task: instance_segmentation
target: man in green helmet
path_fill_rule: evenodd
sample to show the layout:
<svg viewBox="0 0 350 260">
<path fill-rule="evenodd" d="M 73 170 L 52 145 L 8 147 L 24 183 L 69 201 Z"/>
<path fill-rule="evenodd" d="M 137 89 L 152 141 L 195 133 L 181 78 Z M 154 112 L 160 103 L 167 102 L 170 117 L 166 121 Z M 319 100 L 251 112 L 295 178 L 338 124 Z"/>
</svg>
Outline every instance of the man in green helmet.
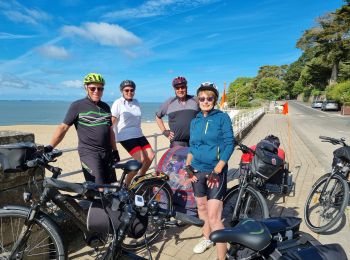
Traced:
<svg viewBox="0 0 350 260">
<path fill-rule="evenodd" d="M 117 162 L 120 160 L 116 145 L 111 119 L 111 111 L 109 105 L 101 101 L 104 89 L 105 82 L 101 74 L 94 73 L 90 73 L 84 77 L 84 85 L 87 95 L 85 98 L 76 101 L 72 103 L 62 123 L 58 127 L 53 136 L 48 147 L 45 148 L 49 150 L 58 145 L 63 139 L 70 127 L 74 124 L 78 137 L 78 151 L 80 158 L 84 175 L 86 181 L 92 181 L 98 184 L 108 184 L 116 181 L 115 171 L 111 168 L 112 162 Z"/>
</svg>

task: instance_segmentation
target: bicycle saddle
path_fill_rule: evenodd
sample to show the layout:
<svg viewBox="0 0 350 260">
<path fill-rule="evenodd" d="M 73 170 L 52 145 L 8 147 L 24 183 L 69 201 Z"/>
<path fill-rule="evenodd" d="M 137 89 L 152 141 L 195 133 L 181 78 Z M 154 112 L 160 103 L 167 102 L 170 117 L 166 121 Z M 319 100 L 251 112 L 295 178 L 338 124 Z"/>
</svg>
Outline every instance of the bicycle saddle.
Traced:
<svg viewBox="0 0 350 260">
<path fill-rule="evenodd" d="M 133 171 L 137 171 L 142 167 L 142 163 L 136 160 L 130 160 L 125 163 L 119 163 L 114 165 L 113 167 L 119 169 L 121 169 L 127 172 Z"/>
<path fill-rule="evenodd" d="M 244 219 L 238 223 L 235 227 L 215 231 L 210 234 L 210 240 L 216 243 L 224 243 L 226 242 L 234 244 L 239 244 L 249 248 L 255 251 L 260 251 L 266 248 L 270 244 L 272 237 L 268 229 L 262 224 L 260 222 L 253 219 Z"/>
<path fill-rule="evenodd" d="M 271 234 L 276 234 L 282 232 L 284 232 L 290 230 L 298 231 L 299 229 L 300 224 L 302 221 L 302 219 L 297 217 L 277 217 L 273 218 L 270 218 L 259 221 L 262 223 L 267 227 Z"/>
</svg>

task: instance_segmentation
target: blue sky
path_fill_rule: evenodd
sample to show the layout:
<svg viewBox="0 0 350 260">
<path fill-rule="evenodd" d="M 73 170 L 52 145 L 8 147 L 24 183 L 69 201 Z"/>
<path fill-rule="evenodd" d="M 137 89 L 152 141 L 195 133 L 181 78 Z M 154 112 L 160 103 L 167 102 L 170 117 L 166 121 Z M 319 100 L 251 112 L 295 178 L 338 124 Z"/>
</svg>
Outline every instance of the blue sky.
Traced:
<svg viewBox="0 0 350 260">
<path fill-rule="evenodd" d="M 120 96 L 119 83 L 124 79 L 133 79 L 137 86 L 136 96 L 140 101 L 161 102 L 173 94 L 171 82 L 174 77 L 181 75 L 186 77 L 189 83 L 189 92 L 193 93 L 200 83 L 206 81 L 215 82 L 222 92 L 225 81 L 228 85 L 238 76 L 256 76 L 259 66 L 289 64 L 297 59 L 301 53 L 295 46 L 303 31 L 315 25 L 315 19 L 327 12 L 333 11 L 345 3 L 340 0 L 195 0 L 150 0 L 146 1 L 130 0 L 107 1 L 103 0 L 30 0 L 22 1 L 0 0 L 0 100 L 73 100 L 83 97 L 85 93 L 82 87 L 82 78 L 89 72 L 101 73 L 105 77 L 106 83 L 103 100 L 112 101 Z"/>
</svg>

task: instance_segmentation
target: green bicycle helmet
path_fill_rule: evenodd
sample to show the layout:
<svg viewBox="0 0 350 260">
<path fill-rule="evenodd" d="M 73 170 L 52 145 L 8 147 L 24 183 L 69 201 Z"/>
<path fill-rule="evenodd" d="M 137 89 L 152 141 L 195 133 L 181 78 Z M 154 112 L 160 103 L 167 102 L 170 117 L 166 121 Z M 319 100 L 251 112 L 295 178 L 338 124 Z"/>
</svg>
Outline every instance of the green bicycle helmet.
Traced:
<svg viewBox="0 0 350 260">
<path fill-rule="evenodd" d="M 86 75 L 84 79 L 84 85 L 86 85 L 92 83 L 99 83 L 103 85 L 105 85 L 105 81 L 101 74 L 95 73 L 90 73 Z"/>
</svg>

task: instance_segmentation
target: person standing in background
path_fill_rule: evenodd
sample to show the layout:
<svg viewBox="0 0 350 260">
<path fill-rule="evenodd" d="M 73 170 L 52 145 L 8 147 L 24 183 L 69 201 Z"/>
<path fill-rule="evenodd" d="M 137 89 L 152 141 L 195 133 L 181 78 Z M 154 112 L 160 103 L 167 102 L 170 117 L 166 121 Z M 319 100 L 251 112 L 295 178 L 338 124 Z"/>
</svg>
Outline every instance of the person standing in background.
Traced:
<svg viewBox="0 0 350 260">
<path fill-rule="evenodd" d="M 136 89 L 136 84 L 131 80 L 125 80 L 120 83 L 120 91 L 122 96 L 113 103 L 111 111 L 112 111 L 112 122 L 114 126 L 115 138 L 128 152 L 132 157 L 142 163 L 142 167 L 139 172 L 140 175 L 144 175 L 149 168 L 154 158 L 154 151 L 142 132 L 141 125 L 141 109 L 138 101 L 134 98 Z M 136 175 L 131 173 L 126 176 L 125 185 L 130 185 L 132 178 Z"/>
<path fill-rule="evenodd" d="M 156 121 L 159 128 L 164 136 L 170 140 L 170 147 L 173 147 L 177 145 L 187 147 L 189 146 L 189 140 L 190 136 L 189 129 L 191 120 L 195 117 L 199 110 L 197 101 L 195 97 L 187 94 L 187 80 L 183 77 L 180 76 L 173 79 L 172 84 L 173 88 L 175 92 L 175 97 L 169 98 L 166 102 L 162 104 L 158 111 L 156 113 Z M 168 124 L 170 129 L 166 129 L 162 118 L 166 115 L 168 116 Z"/>
<path fill-rule="evenodd" d="M 104 89 L 105 81 L 101 74 L 94 73 L 89 73 L 84 79 L 84 87 L 87 94 L 85 98 L 76 101 L 72 103 L 68 111 L 62 124 L 58 126 L 50 142 L 49 148 L 46 147 L 47 150 L 51 150 L 59 144 L 63 139 L 70 127 L 74 124 L 78 135 L 78 151 L 80 158 L 85 179 L 99 184 L 109 184 L 116 181 L 115 170 L 111 167 L 113 163 L 120 161 L 119 154 L 117 150 L 114 134 L 112 127 L 111 112 L 109 105 L 101 101 Z"/>
</svg>

